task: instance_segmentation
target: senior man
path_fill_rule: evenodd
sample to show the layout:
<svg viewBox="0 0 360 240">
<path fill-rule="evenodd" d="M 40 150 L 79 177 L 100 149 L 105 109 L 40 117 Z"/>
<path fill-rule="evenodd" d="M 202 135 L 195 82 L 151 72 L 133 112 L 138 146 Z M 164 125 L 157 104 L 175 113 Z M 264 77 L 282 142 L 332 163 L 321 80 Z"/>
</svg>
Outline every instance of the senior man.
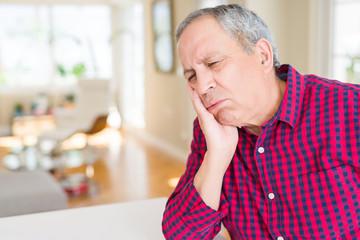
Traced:
<svg viewBox="0 0 360 240">
<path fill-rule="evenodd" d="M 193 139 L 186 170 L 168 201 L 163 220 L 163 231 L 166 239 L 212 239 L 219 231 L 222 222 L 232 239 L 360 239 L 360 160 L 359 86 L 326 79 L 313 75 L 302 75 L 289 65 L 279 65 L 271 32 L 265 23 L 254 13 L 238 5 L 224 5 L 216 7 L 198 10 L 190 14 L 179 26 L 176 33 L 178 53 L 183 67 L 189 93 L 197 115 L 194 125 Z"/>
</svg>

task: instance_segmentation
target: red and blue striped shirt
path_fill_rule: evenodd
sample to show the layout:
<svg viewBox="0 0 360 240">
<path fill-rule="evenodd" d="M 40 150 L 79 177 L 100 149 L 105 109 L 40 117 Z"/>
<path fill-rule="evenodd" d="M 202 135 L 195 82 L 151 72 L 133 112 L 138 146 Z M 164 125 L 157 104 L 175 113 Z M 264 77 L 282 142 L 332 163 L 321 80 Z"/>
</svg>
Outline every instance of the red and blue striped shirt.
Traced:
<svg viewBox="0 0 360 240">
<path fill-rule="evenodd" d="M 202 162 L 206 149 L 206 142 L 197 120 L 194 123 L 194 134 L 186 169 L 175 190 L 168 200 L 163 219 L 163 231 L 166 239 L 212 239 L 219 231 L 221 221 L 228 231 L 232 239 L 360 239 L 360 125 L 359 120 L 360 86 L 326 79 L 313 75 L 302 75 L 289 65 L 284 65 L 277 69 L 277 74 L 287 82 L 287 88 L 279 108 L 274 117 L 261 126 L 261 136 L 256 136 L 247 131 L 246 127 L 238 128 L 239 139 L 238 146 L 231 162 L 224 176 L 219 210 L 215 211 L 204 203 L 193 184 L 193 179 Z"/>
</svg>

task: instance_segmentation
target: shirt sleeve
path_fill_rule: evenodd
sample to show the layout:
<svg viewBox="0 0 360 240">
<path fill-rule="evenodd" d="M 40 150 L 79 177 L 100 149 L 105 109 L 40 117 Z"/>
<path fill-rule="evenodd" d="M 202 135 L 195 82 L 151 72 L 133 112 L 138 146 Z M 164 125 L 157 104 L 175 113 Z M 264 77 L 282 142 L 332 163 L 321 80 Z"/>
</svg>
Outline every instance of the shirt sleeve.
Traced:
<svg viewBox="0 0 360 240">
<path fill-rule="evenodd" d="M 191 152 L 189 156 L 185 173 L 181 178 L 177 186 L 167 202 L 162 224 L 164 236 L 168 239 L 213 239 L 221 229 L 220 223 L 222 218 L 224 218 L 228 213 L 228 204 L 223 193 L 221 195 L 219 210 L 216 211 L 209 207 L 202 199 L 194 186 L 193 181 L 195 175 L 201 165 L 206 149 L 205 139 L 198 122 L 197 119 L 194 123 L 194 135 L 191 147 Z"/>
</svg>

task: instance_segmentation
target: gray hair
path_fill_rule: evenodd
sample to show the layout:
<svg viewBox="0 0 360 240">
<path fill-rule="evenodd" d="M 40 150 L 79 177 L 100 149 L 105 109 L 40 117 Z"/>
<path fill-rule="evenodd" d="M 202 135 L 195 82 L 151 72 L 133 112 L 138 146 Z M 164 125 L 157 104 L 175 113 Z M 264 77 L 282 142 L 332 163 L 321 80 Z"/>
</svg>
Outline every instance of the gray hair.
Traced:
<svg viewBox="0 0 360 240">
<path fill-rule="evenodd" d="M 189 24 L 200 17 L 205 16 L 211 16 L 215 17 L 227 34 L 238 41 L 248 55 L 253 54 L 253 46 L 259 39 L 264 38 L 270 43 L 273 51 L 273 67 L 279 67 L 280 63 L 277 58 L 277 49 L 273 40 L 273 36 L 269 28 L 264 21 L 253 12 L 242 7 L 236 4 L 230 4 L 228 5 L 222 5 L 212 8 L 206 8 L 197 10 L 189 14 L 177 28 L 176 31 L 176 41 L 178 41 L 182 33 Z"/>
</svg>

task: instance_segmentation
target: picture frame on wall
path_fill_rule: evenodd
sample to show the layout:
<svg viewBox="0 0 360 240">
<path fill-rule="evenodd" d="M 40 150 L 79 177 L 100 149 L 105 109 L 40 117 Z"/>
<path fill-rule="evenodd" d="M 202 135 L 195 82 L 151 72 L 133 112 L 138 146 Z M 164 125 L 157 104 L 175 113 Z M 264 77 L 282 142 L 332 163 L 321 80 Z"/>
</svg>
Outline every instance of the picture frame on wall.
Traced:
<svg viewBox="0 0 360 240">
<path fill-rule="evenodd" d="M 172 0 L 154 0 L 153 4 L 152 13 L 153 26 L 154 42 L 154 47 L 153 45 L 156 69 L 161 72 L 172 72 L 174 68 L 174 56 L 173 43 L 172 12 Z"/>
</svg>

